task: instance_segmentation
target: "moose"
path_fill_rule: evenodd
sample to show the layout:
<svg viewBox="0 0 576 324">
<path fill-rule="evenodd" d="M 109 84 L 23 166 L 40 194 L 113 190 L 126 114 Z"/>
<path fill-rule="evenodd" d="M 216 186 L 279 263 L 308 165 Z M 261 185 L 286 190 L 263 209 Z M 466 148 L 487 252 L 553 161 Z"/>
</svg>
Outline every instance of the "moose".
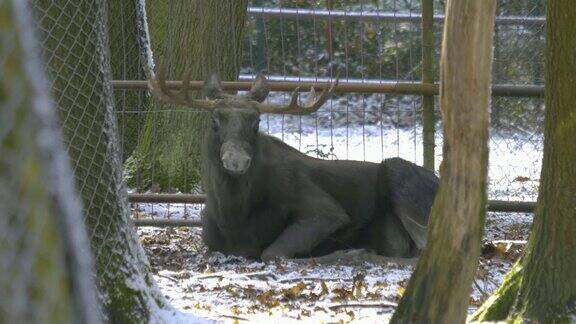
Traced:
<svg viewBox="0 0 576 324">
<path fill-rule="evenodd" d="M 264 103 L 271 87 L 263 74 L 257 76 L 249 92 L 244 96 L 227 94 L 222 89 L 218 75 L 214 74 L 205 81 L 203 91 L 206 99 L 190 99 L 189 94 L 189 77 L 185 78 L 180 91 L 168 90 L 163 75 L 149 77 L 150 92 L 161 101 L 211 111 L 211 124 L 206 133 L 201 154 L 203 185 L 207 195 L 202 217 L 202 238 L 209 250 L 263 260 L 279 258 L 300 258 L 320 256 L 344 249 L 367 249 L 388 257 L 416 257 L 426 245 L 428 219 L 439 181 L 433 172 L 399 158 L 390 158 L 378 163 L 344 160 L 324 160 L 307 156 L 276 138 L 259 132 L 260 114 L 265 113 L 303 115 L 317 111 L 333 93 L 338 82 L 324 88 L 318 97 L 311 87 L 309 98 L 304 104 L 299 104 L 298 89 L 294 91 L 287 105 Z"/>
</svg>

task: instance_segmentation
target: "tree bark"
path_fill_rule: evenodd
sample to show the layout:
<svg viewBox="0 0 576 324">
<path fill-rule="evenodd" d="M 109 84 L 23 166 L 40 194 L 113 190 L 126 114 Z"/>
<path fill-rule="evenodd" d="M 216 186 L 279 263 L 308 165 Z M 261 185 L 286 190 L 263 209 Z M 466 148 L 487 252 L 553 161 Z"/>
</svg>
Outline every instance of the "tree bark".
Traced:
<svg viewBox="0 0 576 324">
<path fill-rule="evenodd" d="M 190 71 L 192 80 L 203 80 L 213 72 L 219 72 L 222 80 L 236 80 L 239 73 L 247 5 L 248 1 L 206 0 L 193 1 L 178 0 L 169 2 L 159 1 L 151 2 L 147 12 L 152 45 L 155 55 L 155 60 L 166 68 L 168 79 L 182 79 L 184 73 Z M 206 112 L 192 110 L 155 103 L 150 108 L 140 143 L 127 163 L 127 179 L 130 186 L 137 186 L 137 179 L 141 179 L 141 187 L 145 188 L 157 183 L 162 189 L 177 189 L 184 192 L 188 192 L 200 183 L 200 147 L 209 116 Z"/>
<path fill-rule="evenodd" d="M 576 314 L 576 220 L 576 169 L 573 164 L 576 159 L 576 146 L 573 141 L 576 136 L 576 115 L 574 111 L 576 75 L 576 57 L 574 53 L 576 42 L 573 32 L 573 24 L 576 19 L 576 8 L 571 0 L 548 0 L 547 4 L 546 17 L 547 24 L 546 29 L 546 101 L 544 139 L 544 152 L 538 201 L 531 234 L 525 255 L 517 269 L 520 273 L 515 276 L 508 275 L 501 287 L 518 285 L 518 290 L 494 295 L 474 316 L 474 320 L 503 320 L 508 318 L 513 320 L 545 323 L 574 321 Z M 505 307 L 498 307 L 502 300 L 513 300 Z"/>
<path fill-rule="evenodd" d="M 481 1 L 473 0 L 450 0 L 447 5 L 442 48 L 440 101 L 444 124 L 444 159 L 440 168 L 440 186 L 431 213 L 428 244 L 420 259 L 391 322 L 396 323 L 461 323 L 465 321 L 471 286 L 480 252 L 480 242 L 485 219 L 488 151 L 488 136 L 493 25 L 496 1 L 492 0 Z"/>
<path fill-rule="evenodd" d="M 95 259 L 95 271 L 98 284 L 100 301 L 107 321 L 114 323 L 135 323 L 158 322 L 156 309 L 164 306 L 164 298 L 154 284 L 147 260 L 131 223 L 125 186 L 122 181 L 121 162 L 116 121 L 114 114 L 112 91 L 110 85 L 110 75 L 105 5 L 105 1 L 34 0 L 33 5 L 41 35 L 43 52 L 51 82 L 53 94 L 64 133 L 64 140 L 73 164 L 75 180 L 81 194 L 92 249 Z"/>
<path fill-rule="evenodd" d="M 41 67 L 27 2 L 12 0 L 0 2 L 0 89 L 0 285 L 2 300 L 0 307 L 0 321 L 4 323 L 99 323 L 98 306 L 91 271 L 91 260 L 86 232 L 82 222 L 80 205 L 71 180 L 71 168 L 66 156 L 56 122 L 56 117 L 49 100 L 45 80 Z"/>
</svg>

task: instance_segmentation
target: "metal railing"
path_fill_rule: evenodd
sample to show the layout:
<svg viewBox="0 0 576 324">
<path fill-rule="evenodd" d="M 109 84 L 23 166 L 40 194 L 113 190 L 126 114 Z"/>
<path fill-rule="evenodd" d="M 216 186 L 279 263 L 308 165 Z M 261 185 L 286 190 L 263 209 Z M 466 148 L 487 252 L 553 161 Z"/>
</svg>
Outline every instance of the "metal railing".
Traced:
<svg viewBox="0 0 576 324">
<path fill-rule="evenodd" d="M 422 35 L 433 33 L 434 23 L 442 23 L 444 15 L 434 15 L 433 0 L 422 0 L 422 14 L 402 11 L 350 11 L 336 10 L 248 7 L 248 14 L 254 18 L 290 19 L 297 21 L 308 21 L 318 19 L 333 21 L 339 20 L 368 22 L 372 21 L 402 23 L 422 23 Z M 424 113 L 433 113 L 434 108 L 432 96 L 438 95 L 439 85 L 434 83 L 433 64 L 425 64 L 425 57 L 430 61 L 435 56 L 433 38 L 422 37 L 422 80 L 409 81 L 360 79 L 350 78 L 340 79 L 336 92 L 345 93 L 419 95 L 432 102 L 428 108 L 424 107 Z M 272 91 L 294 91 L 297 87 L 306 92 L 310 87 L 321 88 L 334 79 L 323 77 L 289 77 L 282 75 L 268 75 Z M 513 97 L 540 98 L 544 97 L 544 87 L 539 85 L 494 84 L 492 88 L 492 96 L 497 97 Z M 129 195 L 131 203 L 181 203 L 202 204 L 205 198 L 203 195 L 141 194 L 134 193 Z M 533 212 L 536 202 L 502 201 L 490 200 L 488 206 L 488 211 L 511 212 Z M 498 16 L 495 24 L 522 28 L 542 25 L 545 21 L 544 17 L 526 16 Z M 116 90 L 147 90 L 147 80 L 112 80 L 112 87 Z M 239 81 L 222 82 L 223 90 L 236 90 L 245 91 L 250 89 L 254 75 L 244 74 L 239 76 Z M 432 127 L 432 135 L 424 139 L 424 161 L 434 161 L 434 131 Z M 204 81 L 191 81 L 190 90 L 201 90 Z M 182 81 L 167 81 L 167 86 L 172 89 L 181 88 Z M 429 129 L 435 120 L 422 119 L 422 126 Z M 135 220 L 136 224 L 152 224 L 150 220 Z M 179 221 L 168 221 L 164 224 L 175 224 Z"/>
<path fill-rule="evenodd" d="M 435 83 L 420 83 L 399 81 L 379 80 L 348 79 L 339 82 L 335 89 L 336 92 L 345 93 L 349 92 L 360 93 L 379 93 L 400 94 L 423 95 L 438 95 L 439 91 L 439 85 Z M 319 88 L 325 87 L 328 82 L 334 81 L 328 78 L 297 77 L 289 78 L 291 77 L 269 76 L 271 91 L 295 91 L 298 87 L 302 91 L 308 91 L 310 87 Z M 493 85 L 492 92 L 492 96 L 519 97 L 544 97 L 544 87 L 535 85 L 505 85 Z M 141 80 L 112 80 L 111 83 L 115 90 L 145 90 L 148 88 L 147 81 Z M 224 90 L 246 91 L 250 89 L 252 82 L 254 76 L 244 75 L 239 77 L 240 81 L 223 81 L 222 86 Z M 171 80 L 166 82 L 168 89 L 180 89 L 182 86 L 182 81 Z M 190 90 L 198 90 L 202 89 L 204 81 L 190 81 Z"/>
<path fill-rule="evenodd" d="M 172 203 L 195 204 L 203 204 L 206 199 L 206 195 L 186 194 L 139 194 L 131 193 L 128 200 L 132 203 Z M 516 201 L 507 201 L 489 200 L 487 206 L 487 211 L 494 212 L 514 212 L 533 213 L 536 206 L 536 202 Z M 163 218 L 157 219 L 152 219 L 146 218 L 142 219 L 134 218 L 133 222 L 135 226 L 175 227 L 181 226 L 200 227 L 201 223 L 198 218 L 186 219 L 167 219 Z"/>
<path fill-rule="evenodd" d="M 360 12 L 335 10 L 279 8 L 249 7 L 247 13 L 255 17 L 276 18 L 311 20 L 316 19 L 338 19 L 352 21 L 381 21 L 403 23 L 407 22 L 412 23 L 420 23 L 423 15 L 414 13 L 382 12 L 383 11 L 365 12 Z M 536 25 L 541 24 L 545 21 L 545 17 L 515 16 L 496 17 L 495 23 L 501 25 Z M 434 22 L 440 23 L 444 21 L 444 15 L 433 15 Z"/>
</svg>

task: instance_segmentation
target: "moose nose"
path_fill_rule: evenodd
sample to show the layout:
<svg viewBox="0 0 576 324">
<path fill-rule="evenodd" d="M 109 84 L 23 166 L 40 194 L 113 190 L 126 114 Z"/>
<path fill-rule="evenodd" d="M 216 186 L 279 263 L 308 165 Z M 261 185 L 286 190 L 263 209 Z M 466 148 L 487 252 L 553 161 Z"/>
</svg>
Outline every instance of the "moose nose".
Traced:
<svg viewBox="0 0 576 324">
<path fill-rule="evenodd" d="M 234 143 L 224 143 L 221 150 L 221 158 L 224 168 L 231 172 L 241 174 L 245 172 L 250 166 L 251 162 L 251 158 L 249 154 L 239 145 Z"/>
</svg>

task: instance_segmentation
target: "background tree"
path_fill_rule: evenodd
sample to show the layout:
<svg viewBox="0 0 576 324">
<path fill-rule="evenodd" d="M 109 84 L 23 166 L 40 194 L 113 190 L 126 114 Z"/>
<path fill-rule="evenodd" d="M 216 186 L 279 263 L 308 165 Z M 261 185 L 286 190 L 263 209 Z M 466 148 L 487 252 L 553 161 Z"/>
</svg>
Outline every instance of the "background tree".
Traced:
<svg viewBox="0 0 576 324">
<path fill-rule="evenodd" d="M 0 290 L 2 294 L 0 305 L 0 321 L 4 323 L 98 323 L 98 304 L 95 293 L 87 234 L 82 220 L 79 199 L 73 185 L 71 170 L 56 122 L 56 117 L 49 100 L 45 77 L 42 72 L 27 1 L 0 1 L 0 207 Z"/>
<path fill-rule="evenodd" d="M 573 321 L 576 315 L 576 245 L 576 170 L 574 163 L 576 159 L 576 146 L 573 141 L 576 136 L 576 115 L 574 111 L 576 75 L 576 57 L 574 53 L 576 42 L 573 31 L 573 23 L 576 19 L 576 7 L 571 0 L 548 0 L 546 14 L 546 45 L 545 58 L 546 100 L 544 138 L 544 152 L 538 201 L 528 245 L 524 256 L 509 273 L 501 286 L 474 315 L 474 320 L 489 321 L 511 319 L 532 321 L 544 323 Z"/>
<path fill-rule="evenodd" d="M 396 323 L 461 323 L 465 321 L 471 286 L 480 252 L 480 243 L 485 216 L 487 196 L 486 192 L 488 153 L 488 136 L 493 25 L 496 1 L 448 0 L 442 48 L 440 101 L 444 124 L 443 161 L 440 168 L 440 186 L 431 213 L 427 246 L 420 259 L 391 322 Z"/>
<path fill-rule="evenodd" d="M 110 84 L 110 72 L 107 37 L 105 1 L 36 0 L 32 2 L 38 28 L 41 32 L 42 48 L 52 86 L 52 90 L 63 130 L 65 143 L 73 165 L 75 180 L 81 194 L 93 254 L 95 258 L 95 269 L 100 299 L 106 319 L 113 323 L 142 323 L 158 321 L 156 309 L 165 306 L 163 297 L 154 284 L 148 263 L 129 218 L 129 212 L 126 191 L 122 181 L 121 162 L 116 121 Z"/>
<path fill-rule="evenodd" d="M 218 71 L 222 80 L 236 80 L 239 74 L 247 5 L 248 1 L 206 0 L 193 1 L 178 0 L 176 1 L 154 1 L 148 3 L 147 13 L 152 47 L 156 61 L 161 62 L 166 69 L 168 79 L 181 79 L 186 72 L 190 71 L 192 80 L 204 80 L 211 72 Z M 199 183 L 199 159 L 200 145 L 209 117 L 205 112 L 189 110 L 182 111 L 182 107 L 172 107 L 153 102 L 149 109 L 140 142 L 127 162 L 126 169 L 127 179 L 130 186 L 147 187 L 153 184 L 158 184 L 164 189 L 177 189 L 187 192 Z"/>
<path fill-rule="evenodd" d="M 145 78 L 141 62 L 141 51 L 137 21 L 137 3 L 141 0 L 125 0 L 121 1 L 107 1 L 108 23 L 108 31 L 110 47 L 110 60 L 113 80 L 141 80 Z M 122 90 L 116 89 L 114 93 L 115 105 L 118 121 L 118 129 L 120 137 L 120 145 L 122 149 L 123 158 L 127 158 L 135 148 L 140 138 L 141 128 L 145 119 L 143 114 L 148 103 L 147 90 Z"/>
</svg>

